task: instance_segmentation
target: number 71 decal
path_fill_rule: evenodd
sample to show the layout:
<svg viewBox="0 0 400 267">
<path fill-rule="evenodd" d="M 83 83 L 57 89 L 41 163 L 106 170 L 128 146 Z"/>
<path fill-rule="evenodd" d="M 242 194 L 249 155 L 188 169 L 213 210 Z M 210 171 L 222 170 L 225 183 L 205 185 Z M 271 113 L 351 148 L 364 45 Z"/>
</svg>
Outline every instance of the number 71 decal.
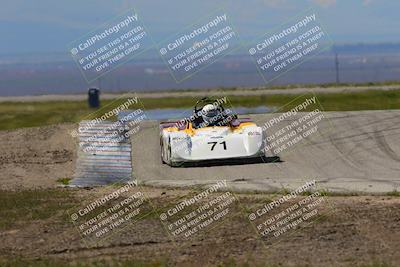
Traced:
<svg viewBox="0 0 400 267">
<path fill-rule="evenodd" d="M 211 151 L 213 151 L 216 145 L 219 144 L 223 145 L 224 150 L 227 150 L 226 141 L 224 141 L 219 143 L 217 142 L 210 142 L 206 143 L 209 144 L 213 145 L 211 147 Z"/>
</svg>

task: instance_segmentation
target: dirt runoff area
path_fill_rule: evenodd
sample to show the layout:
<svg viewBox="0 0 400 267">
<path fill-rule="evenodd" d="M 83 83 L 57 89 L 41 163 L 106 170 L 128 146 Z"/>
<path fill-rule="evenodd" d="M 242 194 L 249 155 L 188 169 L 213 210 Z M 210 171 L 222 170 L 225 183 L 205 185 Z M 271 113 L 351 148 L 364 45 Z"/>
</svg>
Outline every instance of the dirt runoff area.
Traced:
<svg viewBox="0 0 400 267">
<path fill-rule="evenodd" d="M 187 189 L 169 189 L 146 187 L 134 187 L 131 192 L 137 196 L 139 191 L 146 196 L 146 201 L 142 204 L 140 213 L 126 225 L 114 225 L 112 231 L 97 239 L 92 235 L 83 233 L 82 221 L 75 224 L 71 221 L 74 213 L 85 207 L 89 203 L 118 189 L 115 185 L 92 189 L 44 189 L 32 191 L 1 192 L 0 245 L 0 266 L 66 266 L 82 264 L 78 266 L 397 266 L 400 261 L 400 198 L 393 196 L 318 196 L 324 198 L 324 202 L 318 208 L 318 216 L 300 223 L 277 236 L 260 234 L 257 223 L 252 225 L 248 215 L 270 201 L 282 197 L 277 195 L 257 194 L 233 194 L 234 201 L 228 204 L 229 210 L 226 217 L 218 221 L 219 216 L 214 216 L 215 221 L 194 231 L 195 227 L 193 223 L 190 231 L 178 231 L 176 225 L 179 220 L 159 219 L 169 210 L 176 208 L 176 204 L 199 193 L 199 190 Z M 290 207 L 311 196 L 302 195 L 288 201 L 285 208 Z M 198 210 L 195 206 L 186 211 L 186 222 L 198 218 L 191 213 Z M 225 192 L 217 192 L 209 194 L 214 200 L 229 193 Z"/>
<path fill-rule="evenodd" d="M 74 172 L 77 146 L 76 140 L 69 133 L 77 126 L 73 124 L 60 124 L 51 126 L 27 128 L 12 130 L 0 131 L 0 189 L 37 188 L 47 188 L 54 187 L 60 184 L 57 180 L 65 178 L 71 178 Z"/>
</svg>

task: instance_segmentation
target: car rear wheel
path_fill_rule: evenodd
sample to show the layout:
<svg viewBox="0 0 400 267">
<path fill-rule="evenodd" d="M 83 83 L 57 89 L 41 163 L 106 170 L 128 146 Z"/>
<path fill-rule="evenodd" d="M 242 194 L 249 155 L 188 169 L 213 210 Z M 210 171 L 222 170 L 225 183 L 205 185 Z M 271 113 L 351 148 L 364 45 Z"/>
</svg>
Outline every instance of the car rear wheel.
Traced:
<svg viewBox="0 0 400 267">
<path fill-rule="evenodd" d="M 161 137 L 160 139 L 160 149 L 161 147 L 160 151 L 160 155 L 162 164 L 166 164 L 166 163 L 164 159 L 164 147 L 163 142 Z"/>
<path fill-rule="evenodd" d="M 167 162 L 169 165 L 171 162 L 171 147 L 170 142 L 168 142 L 167 155 L 166 163 Z"/>
</svg>

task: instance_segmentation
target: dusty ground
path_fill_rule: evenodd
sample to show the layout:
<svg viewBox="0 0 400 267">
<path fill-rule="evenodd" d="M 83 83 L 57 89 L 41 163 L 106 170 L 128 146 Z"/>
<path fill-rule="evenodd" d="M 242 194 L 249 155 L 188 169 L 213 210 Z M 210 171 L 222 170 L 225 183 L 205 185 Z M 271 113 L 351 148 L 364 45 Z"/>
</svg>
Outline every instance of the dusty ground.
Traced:
<svg viewBox="0 0 400 267">
<path fill-rule="evenodd" d="M 155 261 L 171 266 L 214 266 L 221 263 L 239 265 L 246 262 L 251 266 L 397 266 L 400 261 L 400 254 L 398 250 L 400 243 L 400 197 L 361 196 L 357 197 L 326 197 L 330 204 L 320 208 L 324 215 L 321 219 L 310 224 L 301 224 L 298 229 L 273 241 L 259 238 L 244 215 L 242 207 L 253 207 L 262 199 L 271 196 L 263 195 L 239 195 L 240 209 L 237 203 L 232 208 L 232 216 L 217 227 L 198 232 L 188 239 L 178 238 L 173 241 L 161 224 L 155 212 L 151 214 L 100 244 L 85 244 L 74 227 L 65 214 L 66 210 L 73 210 L 89 199 L 104 194 L 105 187 L 89 190 L 70 189 L 63 205 L 73 205 L 74 208 L 68 207 L 39 220 L 17 220 L 11 225 L 0 230 L 0 258 L 4 262 L 13 259 L 24 259 L 34 263 L 47 258 L 53 262 L 90 262 L 104 260 L 109 261 L 113 259 L 138 261 L 142 260 L 146 262 Z M 172 203 L 177 201 L 177 197 L 187 195 L 189 190 L 174 189 L 142 188 L 155 206 L 162 207 L 164 203 Z M 156 211 L 162 213 L 163 207 Z M 42 203 L 44 209 L 48 204 Z"/>
<path fill-rule="evenodd" d="M 9 131 L 0 131 L 0 189 L 34 188 L 41 187 L 47 188 L 58 186 L 57 179 L 72 177 L 75 168 L 76 150 L 76 142 L 69 133 L 75 126 L 72 124 L 62 124 L 53 126 L 29 128 Z"/>
</svg>

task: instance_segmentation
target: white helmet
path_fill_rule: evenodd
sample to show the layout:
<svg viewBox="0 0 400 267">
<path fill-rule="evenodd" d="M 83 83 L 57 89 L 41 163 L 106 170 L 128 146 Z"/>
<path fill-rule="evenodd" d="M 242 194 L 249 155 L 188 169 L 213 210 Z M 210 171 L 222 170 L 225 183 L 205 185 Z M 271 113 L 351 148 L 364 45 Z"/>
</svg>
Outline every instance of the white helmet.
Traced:
<svg viewBox="0 0 400 267">
<path fill-rule="evenodd" d="M 209 125 L 210 124 L 213 122 L 213 118 L 217 116 L 218 115 L 218 111 L 216 107 L 215 106 L 211 104 L 207 104 L 202 108 L 202 112 L 201 112 L 203 120 L 203 121 Z"/>
</svg>

